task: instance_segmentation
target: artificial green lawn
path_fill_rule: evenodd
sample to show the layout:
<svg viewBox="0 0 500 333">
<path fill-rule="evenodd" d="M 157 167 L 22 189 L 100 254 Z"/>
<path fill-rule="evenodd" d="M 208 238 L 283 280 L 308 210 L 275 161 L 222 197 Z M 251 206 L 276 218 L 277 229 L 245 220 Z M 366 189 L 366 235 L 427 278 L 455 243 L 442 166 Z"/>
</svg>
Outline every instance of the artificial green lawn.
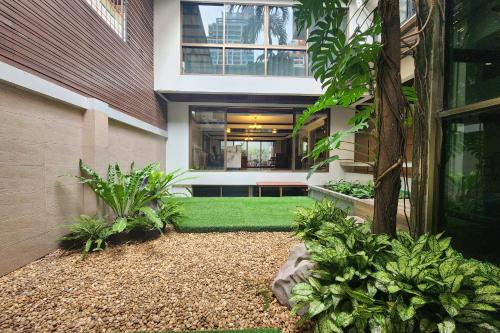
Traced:
<svg viewBox="0 0 500 333">
<path fill-rule="evenodd" d="M 309 207 L 313 205 L 314 201 L 307 197 L 242 197 L 220 198 L 208 198 L 197 197 L 180 199 L 183 204 L 185 216 L 176 223 L 176 229 L 180 232 L 219 232 L 242 231 L 289 231 L 293 217 L 297 207 Z"/>
</svg>

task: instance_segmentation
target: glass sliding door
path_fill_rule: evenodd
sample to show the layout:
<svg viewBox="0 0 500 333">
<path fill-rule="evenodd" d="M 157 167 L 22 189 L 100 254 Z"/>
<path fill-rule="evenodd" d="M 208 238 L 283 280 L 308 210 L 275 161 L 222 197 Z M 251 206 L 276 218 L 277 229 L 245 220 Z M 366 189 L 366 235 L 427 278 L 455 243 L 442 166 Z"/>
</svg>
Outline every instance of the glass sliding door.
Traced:
<svg viewBox="0 0 500 333">
<path fill-rule="evenodd" d="M 500 263 L 500 145 L 498 134 L 500 130 L 500 108 L 492 111 L 450 119 L 445 122 L 446 132 L 444 150 L 443 209 L 444 228 L 449 235 L 453 236 L 454 245 L 468 256 L 487 259 Z"/>
<path fill-rule="evenodd" d="M 284 170 L 298 170 L 305 171 L 311 167 L 315 162 L 319 162 L 324 156 L 316 161 L 307 156 L 317 142 L 328 135 L 329 123 L 329 116 L 327 112 L 319 112 L 312 116 L 299 132 L 295 139 L 292 134 L 295 119 L 301 112 L 291 108 L 276 109 L 270 108 L 260 108 L 256 109 L 229 107 L 224 108 L 193 106 L 190 111 L 190 168 L 197 170 L 259 170 L 263 171 Z M 325 166 L 321 171 L 327 171 L 329 166 Z"/>
<path fill-rule="evenodd" d="M 469 1 L 465 0 L 450 0 L 447 4 L 447 37 L 446 42 L 447 70 L 445 80 L 446 87 L 444 96 L 445 106 L 443 121 L 443 159 L 441 172 L 440 217 L 438 225 L 447 235 L 452 236 L 454 247 L 463 252 L 465 256 L 500 263 L 500 120 L 500 89 L 500 45 L 498 41 L 500 37 L 500 21 L 498 1 L 490 0 Z"/>
<path fill-rule="evenodd" d="M 191 110 L 190 137 L 191 153 L 191 168 L 197 170 L 224 170 L 225 152 L 225 111 L 220 111 Z"/>
<path fill-rule="evenodd" d="M 307 170 L 317 163 L 327 158 L 327 154 L 322 154 L 316 161 L 309 155 L 317 142 L 329 135 L 329 120 L 328 113 L 318 112 L 310 117 L 304 125 L 299 131 L 295 139 L 295 169 Z M 323 170 L 328 170 L 328 166 L 324 166 Z M 297 113 L 297 117 L 299 117 L 301 113 Z"/>
</svg>

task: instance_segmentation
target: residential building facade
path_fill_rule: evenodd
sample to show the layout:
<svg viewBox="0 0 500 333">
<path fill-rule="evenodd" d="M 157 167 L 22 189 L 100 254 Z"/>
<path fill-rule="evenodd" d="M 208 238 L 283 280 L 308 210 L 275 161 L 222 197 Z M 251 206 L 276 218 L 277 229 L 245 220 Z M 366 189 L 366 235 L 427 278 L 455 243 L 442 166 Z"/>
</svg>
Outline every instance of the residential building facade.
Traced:
<svg viewBox="0 0 500 333">
<path fill-rule="evenodd" d="M 124 8 L 122 1 L 81 0 L 77 1 L 46 0 L 40 1 L 14 0 L 0 2 L 0 170 L 0 276 L 57 249 L 57 239 L 66 231 L 60 226 L 68 223 L 81 213 L 94 214 L 98 211 L 95 195 L 79 184 L 76 178 L 64 175 L 79 175 L 78 162 L 80 158 L 101 172 L 105 171 L 107 164 L 117 162 L 126 169 L 133 160 L 138 167 L 157 161 L 165 168 L 166 116 L 166 102 L 153 91 L 153 1 L 129 0 Z"/>
<path fill-rule="evenodd" d="M 337 154 L 341 158 L 306 179 L 313 161 L 307 156 L 319 140 L 346 127 L 356 108 L 373 100 L 369 95 L 348 108 L 333 108 L 316 113 L 294 137 L 291 131 L 305 108 L 322 93 L 321 85 L 311 75 L 311 61 L 307 52 L 307 29 L 300 31 L 294 24 L 293 0 L 209 0 L 110 0 L 40 1 L 14 0 L 0 2 L 0 169 L 0 276 L 54 250 L 64 230 L 60 227 L 81 213 L 94 214 L 100 211 L 94 195 L 69 175 L 79 175 L 78 160 L 82 159 L 102 173 L 110 162 L 126 167 L 134 160 L 139 167 L 156 161 L 167 171 L 188 170 L 188 179 L 176 191 L 206 196 L 236 196 L 257 195 L 256 186 L 259 182 L 298 182 L 310 185 L 321 185 L 330 180 L 342 179 L 366 182 L 373 177 L 365 162 L 372 162 L 374 142 L 367 133 L 359 133 L 345 140 Z M 499 8 L 490 0 L 473 2 L 454 0 L 447 2 L 446 71 L 439 77 L 447 83 L 440 93 L 445 101 L 443 109 L 435 110 L 443 131 L 443 146 L 436 145 L 433 162 L 440 173 L 435 181 L 436 218 L 429 223 L 427 230 L 446 230 L 457 239 L 456 244 L 469 255 L 490 259 L 498 256 L 499 194 L 498 171 L 500 167 L 497 132 L 499 128 Z M 410 0 L 401 0 L 401 29 L 404 34 L 415 32 L 415 10 Z M 402 82 L 410 86 L 414 77 L 414 61 L 404 46 L 401 60 Z M 359 22 L 347 20 L 346 29 L 353 31 Z M 350 13 L 358 11 L 358 2 L 352 1 Z M 436 130 L 428 140 L 439 142 Z"/>
</svg>

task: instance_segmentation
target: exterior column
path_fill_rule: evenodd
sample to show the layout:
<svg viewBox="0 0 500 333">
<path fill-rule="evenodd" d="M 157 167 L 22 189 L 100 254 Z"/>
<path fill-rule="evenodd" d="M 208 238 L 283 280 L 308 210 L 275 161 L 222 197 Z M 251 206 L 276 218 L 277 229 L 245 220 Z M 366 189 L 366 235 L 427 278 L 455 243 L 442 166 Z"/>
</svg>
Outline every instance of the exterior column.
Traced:
<svg viewBox="0 0 500 333">
<path fill-rule="evenodd" d="M 89 109 L 86 110 L 84 115 L 83 138 L 83 162 L 91 167 L 95 170 L 103 177 L 107 169 L 108 161 L 108 132 L 109 128 L 108 123 L 108 117 L 105 111 L 108 105 L 95 99 L 91 99 Z M 84 212 L 89 215 L 101 215 L 103 212 L 103 204 L 99 203 L 94 192 L 86 185 L 84 188 L 83 202 Z"/>
</svg>

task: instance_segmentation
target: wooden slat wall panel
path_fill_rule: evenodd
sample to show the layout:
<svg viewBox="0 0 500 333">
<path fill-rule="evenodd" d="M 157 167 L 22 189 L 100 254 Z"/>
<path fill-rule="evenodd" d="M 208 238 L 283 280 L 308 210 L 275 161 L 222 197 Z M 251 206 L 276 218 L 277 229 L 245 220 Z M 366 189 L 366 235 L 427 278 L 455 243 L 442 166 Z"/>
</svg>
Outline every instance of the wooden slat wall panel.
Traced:
<svg viewBox="0 0 500 333">
<path fill-rule="evenodd" d="M 153 91 L 153 0 L 129 0 L 127 10 L 127 41 L 123 41 L 84 0 L 11 0 L 0 2 L 0 60 L 6 62 L 85 95 L 102 100 L 121 111 L 160 128 L 166 128 L 165 103 Z"/>
</svg>

